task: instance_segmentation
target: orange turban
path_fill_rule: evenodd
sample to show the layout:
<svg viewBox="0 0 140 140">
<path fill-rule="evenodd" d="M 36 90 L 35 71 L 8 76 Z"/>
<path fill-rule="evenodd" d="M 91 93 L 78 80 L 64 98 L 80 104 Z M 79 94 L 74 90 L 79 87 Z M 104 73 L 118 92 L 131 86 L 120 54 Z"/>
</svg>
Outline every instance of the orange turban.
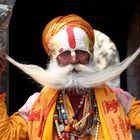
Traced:
<svg viewBox="0 0 140 140">
<path fill-rule="evenodd" d="M 79 16 L 74 14 L 69 14 L 71 15 L 63 16 L 59 16 L 55 18 L 47 24 L 42 34 L 42 42 L 45 50 L 50 57 L 51 55 L 51 47 L 50 49 L 48 45 L 50 40 L 58 31 L 59 31 L 64 28 L 69 26 L 78 27 L 84 30 L 87 34 L 89 38 L 91 46 L 90 44 L 90 46 L 89 50 L 93 50 L 94 42 L 95 38 L 94 37 L 94 33 L 93 29 L 89 23 Z"/>
</svg>

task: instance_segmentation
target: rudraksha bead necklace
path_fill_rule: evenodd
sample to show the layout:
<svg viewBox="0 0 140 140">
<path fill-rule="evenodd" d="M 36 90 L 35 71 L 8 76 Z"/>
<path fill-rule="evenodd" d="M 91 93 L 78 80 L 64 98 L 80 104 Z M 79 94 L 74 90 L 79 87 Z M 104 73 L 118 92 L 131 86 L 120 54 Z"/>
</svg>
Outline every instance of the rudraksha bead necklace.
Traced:
<svg viewBox="0 0 140 140">
<path fill-rule="evenodd" d="M 88 91 L 89 97 L 90 95 L 87 108 L 86 113 L 78 122 L 77 120 L 77 116 L 79 112 L 79 110 L 83 107 L 85 100 L 85 94 L 82 95 L 80 102 L 72 118 L 69 118 L 69 117 L 66 105 L 66 94 L 64 93 L 60 93 L 56 105 L 56 109 L 54 113 L 54 121 L 55 125 L 59 140 L 70 140 L 72 136 L 73 137 L 82 137 L 86 136 L 91 135 L 95 136 L 95 140 L 99 139 L 98 138 L 99 126 L 100 126 L 99 115 L 97 105 L 94 94 L 92 90 L 91 89 L 89 93 Z"/>
</svg>

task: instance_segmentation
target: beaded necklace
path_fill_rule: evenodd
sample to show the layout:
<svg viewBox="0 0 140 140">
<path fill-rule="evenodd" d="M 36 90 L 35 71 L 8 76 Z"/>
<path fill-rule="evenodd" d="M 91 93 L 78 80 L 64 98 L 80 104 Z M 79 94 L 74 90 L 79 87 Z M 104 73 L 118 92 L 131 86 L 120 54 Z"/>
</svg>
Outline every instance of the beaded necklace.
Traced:
<svg viewBox="0 0 140 140">
<path fill-rule="evenodd" d="M 89 95 L 89 99 L 88 104 L 85 115 L 77 122 L 77 116 L 79 112 L 79 110 L 83 107 L 85 99 L 85 94 L 82 95 L 80 102 L 72 118 L 70 118 L 67 110 L 66 103 L 66 95 L 64 92 L 59 94 L 59 97 L 56 104 L 56 109 L 54 113 L 54 121 L 59 140 L 68 140 L 77 138 L 81 138 L 85 136 L 91 136 L 89 135 L 95 136 L 95 140 L 99 139 L 98 138 L 98 135 L 100 123 L 98 110 L 96 101 L 92 90 L 90 90 Z"/>
</svg>

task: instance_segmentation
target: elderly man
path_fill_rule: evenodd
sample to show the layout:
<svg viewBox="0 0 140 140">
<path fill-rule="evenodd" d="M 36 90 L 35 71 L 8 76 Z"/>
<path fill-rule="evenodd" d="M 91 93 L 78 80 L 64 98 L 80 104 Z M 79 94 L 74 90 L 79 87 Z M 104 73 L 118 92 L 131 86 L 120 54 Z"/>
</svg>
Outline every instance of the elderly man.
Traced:
<svg viewBox="0 0 140 140">
<path fill-rule="evenodd" d="M 1 74 L 6 64 L 5 57 L 13 64 L 30 76 L 37 82 L 43 86 L 43 89 L 39 92 L 34 93 L 20 109 L 16 113 L 11 116 L 7 116 L 4 100 L 5 94 L 0 94 L 0 140 L 56 140 L 97 140 L 132 140 L 131 126 L 140 130 L 140 102 L 134 97 L 127 92 L 119 88 L 110 88 L 106 83 L 106 81 L 113 79 L 129 66 L 129 64 L 140 54 L 140 48 L 131 57 L 116 65 L 101 71 L 98 71 L 94 65 L 93 61 L 94 31 L 90 24 L 78 15 L 70 14 L 71 15 L 57 17 L 48 23 L 43 32 L 42 37 L 43 45 L 45 50 L 50 57 L 50 61 L 47 70 L 35 65 L 28 65 L 19 63 L 8 56 L 6 54 L 0 53 L 0 58 Z"/>
</svg>

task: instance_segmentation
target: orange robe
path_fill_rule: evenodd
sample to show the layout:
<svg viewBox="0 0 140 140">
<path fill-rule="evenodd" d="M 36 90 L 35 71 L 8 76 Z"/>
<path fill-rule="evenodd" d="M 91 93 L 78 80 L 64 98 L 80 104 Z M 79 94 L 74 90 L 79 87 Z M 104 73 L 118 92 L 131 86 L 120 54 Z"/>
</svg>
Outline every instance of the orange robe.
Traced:
<svg viewBox="0 0 140 140">
<path fill-rule="evenodd" d="M 4 100 L 4 94 L 0 95 L 0 140 L 29 140 L 27 139 L 34 140 L 53 140 L 57 139 L 55 130 L 53 124 L 53 115 L 59 91 L 52 89 L 44 87 L 40 95 L 37 99 L 33 106 L 29 116 L 29 121 L 27 122 L 17 113 L 13 114 L 12 116 L 8 117 Z M 131 126 L 136 128 L 140 130 L 140 101 L 137 101 L 136 98 L 133 99 L 130 111 L 127 116 L 126 114 L 121 106 L 117 101 L 115 94 L 107 87 L 106 86 L 102 88 L 97 89 L 99 88 L 94 89 L 96 98 L 97 100 L 101 122 L 99 133 L 99 140 L 130 140 L 132 139 L 131 130 Z M 68 110 L 71 115 L 74 113 L 68 97 L 67 98 L 67 104 Z M 93 140 L 95 139 L 91 136 L 90 138 L 87 139 Z M 88 100 L 88 98 L 86 95 L 86 100 Z M 84 109 L 86 107 L 86 103 L 85 105 Z M 85 140 L 88 138 L 84 138 L 84 140 Z"/>
</svg>

